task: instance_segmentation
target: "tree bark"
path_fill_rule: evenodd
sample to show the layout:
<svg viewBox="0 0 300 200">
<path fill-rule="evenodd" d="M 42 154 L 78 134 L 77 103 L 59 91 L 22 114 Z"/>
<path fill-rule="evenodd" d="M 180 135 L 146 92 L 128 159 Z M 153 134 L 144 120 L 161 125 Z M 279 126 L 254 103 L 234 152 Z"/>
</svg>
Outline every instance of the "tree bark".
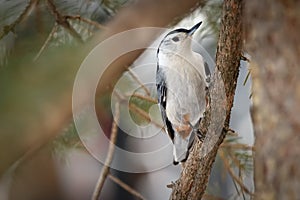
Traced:
<svg viewBox="0 0 300 200">
<path fill-rule="evenodd" d="M 300 139 L 299 135 L 300 129 L 299 105 L 300 99 L 300 70 L 299 66 L 300 60 L 300 40 L 299 36 L 300 24 L 300 2 L 291 0 L 287 1 L 277 0 L 267 0 L 265 1 L 253 0 L 246 3 L 246 17 L 247 27 L 249 28 L 246 48 L 251 56 L 251 72 L 253 83 L 253 110 L 252 114 L 256 139 L 255 144 L 256 151 L 255 156 L 255 177 L 256 199 L 300 199 L 300 195 L 299 191 L 300 185 Z"/>
<path fill-rule="evenodd" d="M 194 146 L 179 179 L 171 186 L 173 190 L 170 199 L 201 199 L 205 191 L 213 163 L 220 145 L 223 141 L 229 126 L 230 114 L 233 103 L 239 69 L 242 46 L 242 1 L 238 0 L 225 0 L 223 4 L 223 10 L 222 21 L 218 43 L 216 62 L 216 69 L 213 76 L 212 84 L 210 90 L 210 94 L 211 98 L 210 107 L 206 113 L 205 117 L 202 121 L 201 128 L 206 135 L 206 138 L 203 144 L 197 142 Z M 219 113 L 216 115 L 212 113 L 214 113 Z"/>
</svg>

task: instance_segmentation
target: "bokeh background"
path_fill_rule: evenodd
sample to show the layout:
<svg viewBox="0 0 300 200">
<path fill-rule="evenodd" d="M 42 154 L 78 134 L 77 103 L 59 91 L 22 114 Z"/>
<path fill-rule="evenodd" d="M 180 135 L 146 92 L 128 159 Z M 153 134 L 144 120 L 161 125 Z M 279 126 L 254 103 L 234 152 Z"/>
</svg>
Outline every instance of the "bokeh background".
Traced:
<svg viewBox="0 0 300 200">
<path fill-rule="evenodd" d="M 0 199 L 90 199 L 103 165 L 87 151 L 78 136 L 76 128 L 73 122 L 71 109 L 73 84 L 79 67 L 92 48 L 102 41 L 97 39 L 106 34 L 110 24 L 117 20 L 123 10 L 134 12 L 136 1 L 126 0 L 55 0 L 51 1 L 31 0 L 0 0 L 0 140 Z M 249 191 L 253 191 L 252 152 L 253 136 L 252 123 L 250 118 L 251 96 L 251 79 L 246 61 L 241 61 L 240 71 L 234 105 L 231 117 L 231 128 L 237 133 L 228 137 L 222 149 L 222 154 L 218 156 L 214 166 L 205 198 L 210 199 L 249 199 L 250 197 L 242 186 L 237 183 L 231 172 L 241 179 Z M 200 20 L 204 22 L 200 31 L 196 34 L 195 38 L 214 59 L 216 50 L 222 6 L 222 1 L 213 0 L 183 16 L 174 19 L 168 27 L 172 29 L 178 27 L 189 28 Z M 167 199 L 172 191 L 166 186 L 179 178 L 181 167 L 170 165 L 166 167 L 149 173 L 128 173 L 111 169 L 111 174 L 132 187 L 147 199 Z M 110 136 L 112 123 L 111 102 L 110 95 L 101 90 L 95 97 L 97 115 L 102 128 L 107 136 Z M 108 177 L 99 199 L 138 199 Z M 133 151 L 143 151 L 143 146 L 133 146 L 127 133 L 119 129 L 116 146 Z M 137 98 L 132 98 L 131 103 L 147 114 L 150 112 L 149 108 L 156 104 Z M 127 83 L 121 87 L 131 87 L 140 84 L 126 71 L 122 76 Z M 147 120 L 134 109 L 130 115 L 138 125 L 148 124 Z M 144 53 L 130 66 L 134 68 L 145 59 L 153 59 L 153 55 Z M 123 20 L 129 23 L 122 26 L 130 28 L 130 22 L 139 22 L 139 18 L 125 17 L 123 13 Z M 155 99 L 155 89 L 149 85 L 150 96 Z M 169 142 L 165 135 L 165 143 Z M 157 7 L 165 8 L 163 4 Z M 101 62 L 101 54 L 98 61 Z M 124 67 L 128 67 L 124 62 Z"/>
</svg>

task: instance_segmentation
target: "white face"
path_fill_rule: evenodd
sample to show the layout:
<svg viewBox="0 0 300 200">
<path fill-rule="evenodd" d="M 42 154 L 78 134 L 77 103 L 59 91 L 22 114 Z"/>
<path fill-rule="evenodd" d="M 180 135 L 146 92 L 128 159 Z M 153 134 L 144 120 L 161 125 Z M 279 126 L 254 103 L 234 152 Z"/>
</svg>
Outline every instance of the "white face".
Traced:
<svg viewBox="0 0 300 200">
<path fill-rule="evenodd" d="M 186 33 L 178 32 L 176 32 L 166 36 L 162 42 L 160 46 L 160 50 L 163 52 L 167 53 L 167 51 L 174 52 L 179 52 L 184 51 L 191 48 L 190 46 L 191 44 L 191 36 L 190 36 Z"/>
</svg>

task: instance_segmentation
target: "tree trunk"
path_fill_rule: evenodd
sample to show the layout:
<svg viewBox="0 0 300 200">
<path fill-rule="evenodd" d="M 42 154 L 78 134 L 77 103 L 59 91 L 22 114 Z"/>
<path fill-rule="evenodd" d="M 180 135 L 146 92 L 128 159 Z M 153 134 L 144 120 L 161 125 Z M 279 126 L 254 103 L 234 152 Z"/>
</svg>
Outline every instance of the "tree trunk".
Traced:
<svg viewBox="0 0 300 200">
<path fill-rule="evenodd" d="M 211 95 L 210 107 L 206 112 L 205 117 L 202 121 L 201 129 L 203 133 L 206 133 L 206 137 L 203 143 L 197 142 L 194 146 L 182 172 L 179 180 L 171 186 L 173 190 L 170 198 L 175 200 L 192 199 L 201 199 L 205 191 L 213 163 L 220 145 L 226 135 L 226 131 L 229 126 L 230 115 L 233 104 L 234 97 L 239 70 L 240 61 L 242 46 L 242 0 L 224 0 L 223 7 L 222 23 L 221 25 L 216 58 L 216 68 L 213 77 L 212 84 L 210 87 L 210 97 Z"/>
<path fill-rule="evenodd" d="M 251 56 L 251 72 L 253 80 L 253 120 L 256 139 L 255 144 L 256 151 L 255 156 L 255 173 L 256 199 L 300 199 L 300 195 L 299 191 L 300 185 L 300 119 L 299 115 L 300 111 L 300 83 L 299 79 L 300 75 L 300 37 L 299 33 L 300 27 L 300 1 L 294 0 L 283 1 L 279 0 L 269 0 L 263 1 L 255 0 L 247 1 L 246 7 L 247 34 L 247 50 Z"/>
</svg>

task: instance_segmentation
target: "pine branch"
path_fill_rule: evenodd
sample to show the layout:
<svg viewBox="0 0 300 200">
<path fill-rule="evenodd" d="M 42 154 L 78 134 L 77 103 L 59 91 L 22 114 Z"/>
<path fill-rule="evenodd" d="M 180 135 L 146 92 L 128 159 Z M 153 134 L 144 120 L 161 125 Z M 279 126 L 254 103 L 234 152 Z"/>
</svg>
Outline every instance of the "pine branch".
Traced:
<svg viewBox="0 0 300 200">
<path fill-rule="evenodd" d="M 147 96 L 151 96 L 149 95 L 151 94 L 149 90 L 142 82 L 135 73 L 129 66 L 127 69 L 132 78 L 141 86 L 146 93 Z"/>
<path fill-rule="evenodd" d="M 49 44 L 49 43 L 51 40 L 53 36 L 57 31 L 58 27 L 58 25 L 59 24 L 55 23 L 51 31 L 43 45 L 37 54 L 34 58 L 33 60 L 35 61 L 39 58 L 42 53 L 46 48 Z"/>
<path fill-rule="evenodd" d="M 156 104 L 158 103 L 157 99 L 155 99 L 149 96 L 141 95 L 143 94 L 133 93 L 135 94 L 130 93 L 129 94 L 125 94 L 126 97 L 135 97 L 139 99 L 144 100 L 150 103 Z"/>
<path fill-rule="evenodd" d="M 71 15 L 67 15 L 66 17 L 65 15 L 66 19 L 78 20 L 94 26 L 101 30 L 104 29 L 104 30 L 107 29 L 104 25 L 100 24 L 97 22 L 83 17 L 79 15 L 74 15 L 76 16 Z"/>
<path fill-rule="evenodd" d="M 15 27 L 27 17 L 32 7 L 36 4 L 37 0 L 30 0 L 29 2 L 22 13 L 19 16 L 12 24 L 4 26 L 0 34 L 0 40 L 9 33 L 15 29 Z"/>
<path fill-rule="evenodd" d="M 65 28 L 79 43 L 83 43 L 83 40 L 79 33 L 72 27 L 68 21 L 68 16 L 65 16 L 60 13 L 57 9 L 53 1 L 51 0 L 47 0 L 47 4 L 50 11 L 53 16 L 54 16 L 57 23 L 58 24 Z"/>
<path fill-rule="evenodd" d="M 126 102 L 124 97 L 121 93 L 116 90 L 115 89 L 114 93 L 120 102 L 123 103 L 125 102 L 126 104 L 124 105 L 127 106 L 128 106 L 129 110 L 130 110 L 135 113 L 137 114 L 148 122 L 150 122 L 157 127 L 163 130 L 164 130 L 164 127 L 160 124 L 155 121 L 151 120 L 151 119 L 148 114 L 146 111 L 145 113 L 145 111 L 134 104 L 130 103 L 127 105 L 127 102 Z"/>
<path fill-rule="evenodd" d="M 226 158 L 224 153 L 223 151 L 219 151 L 219 154 L 223 162 L 226 169 L 231 177 L 232 177 L 233 181 L 237 183 L 240 187 L 242 191 L 244 191 L 251 196 L 255 195 L 245 186 L 245 185 L 243 181 L 244 180 L 242 180 L 238 177 L 237 177 L 233 171 L 233 170 L 229 163 L 227 158 Z"/>
<path fill-rule="evenodd" d="M 235 149 L 247 151 L 255 151 L 255 148 L 252 146 L 251 146 L 244 144 L 239 143 L 235 144 L 222 143 L 220 147 L 225 148 L 231 149 Z"/>
</svg>

